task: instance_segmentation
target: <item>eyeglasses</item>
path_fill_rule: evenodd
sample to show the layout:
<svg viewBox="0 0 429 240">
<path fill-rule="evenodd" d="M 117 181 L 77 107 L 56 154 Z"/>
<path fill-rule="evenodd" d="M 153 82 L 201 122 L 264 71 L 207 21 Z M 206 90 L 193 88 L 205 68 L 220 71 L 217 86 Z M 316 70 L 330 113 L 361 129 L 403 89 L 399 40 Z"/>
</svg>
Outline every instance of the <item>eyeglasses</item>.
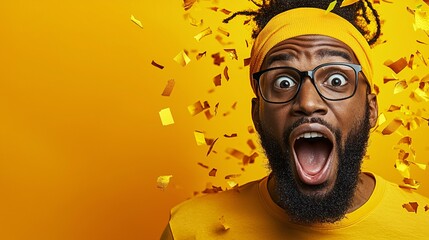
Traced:
<svg viewBox="0 0 429 240">
<path fill-rule="evenodd" d="M 273 103 L 286 103 L 294 99 L 298 94 L 301 88 L 303 81 L 308 76 L 315 87 L 319 95 L 326 100 L 337 101 L 348 99 L 354 95 L 356 91 L 358 83 L 358 73 L 363 69 L 360 65 L 348 63 L 326 63 L 320 65 L 309 71 L 300 71 L 292 67 L 276 67 L 263 70 L 253 74 L 253 78 L 257 81 L 259 90 L 262 97 L 266 102 Z"/>
</svg>

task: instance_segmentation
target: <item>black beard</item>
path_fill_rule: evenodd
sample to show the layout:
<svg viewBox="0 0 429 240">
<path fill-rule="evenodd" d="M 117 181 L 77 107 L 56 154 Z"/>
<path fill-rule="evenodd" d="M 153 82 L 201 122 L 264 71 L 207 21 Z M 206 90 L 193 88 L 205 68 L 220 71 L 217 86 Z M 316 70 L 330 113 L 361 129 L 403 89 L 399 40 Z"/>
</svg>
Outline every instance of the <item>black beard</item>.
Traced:
<svg viewBox="0 0 429 240">
<path fill-rule="evenodd" d="M 319 118 L 302 119 L 293 124 L 291 128 L 286 130 L 283 141 L 285 152 L 277 140 L 267 132 L 260 126 L 258 130 L 263 148 L 264 148 L 275 180 L 275 189 L 276 193 L 279 197 L 278 205 L 286 211 L 290 219 L 294 222 L 303 224 L 322 223 L 333 223 L 342 219 L 351 205 L 359 178 L 360 170 L 363 158 L 365 154 L 370 131 L 369 114 L 369 106 L 367 102 L 365 117 L 361 120 L 354 123 L 355 127 L 351 130 L 347 136 L 344 146 L 341 143 L 341 133 L 339 129 L 335 129 L 329 124 Z M 330 129 L 336 137 L 337 153 L 339 161 L 338 166 L 337 177 L 333 189 L 327 193 L 322 195 L 310 195 L 302 193 L 298 188 L 298 183 L 294 174 L 291 163 L 293 160 L 289 151 L 290 147 L 288 138 L 293 129 L 302 124 L 310 122 L 322 124 Z M 307 188 L 317 190 L 324 186 L 306 186 Z"/>
</svg>

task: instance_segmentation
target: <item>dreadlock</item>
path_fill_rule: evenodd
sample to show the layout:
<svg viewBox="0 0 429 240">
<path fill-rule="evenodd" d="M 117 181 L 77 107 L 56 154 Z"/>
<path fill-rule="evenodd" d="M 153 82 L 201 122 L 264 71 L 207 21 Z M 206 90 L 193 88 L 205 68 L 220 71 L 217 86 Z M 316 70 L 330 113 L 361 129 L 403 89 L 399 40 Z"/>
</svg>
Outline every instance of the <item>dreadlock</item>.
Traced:
<svg viewBox="0 0 429 240">
<path fill-rule="evenodd" d="M 253 20 L 256 24 L 256 29 L 253 30 L 252 38 L 256 38 L 259 33 L 273 17 L 285 11 L 297 8 L 306 7 L 325 9 L 327 9 L 332 0 L 270 0 L 272 1 L 262 0 L 262 3 L 258 3 L 254 0 L 250 1 L 260 8 L 255 11 L 240 11 L 236 12 L 222 21 L 226 23 L 238 16 L 253 16 Z M 381 32 L 380 27 L 380 21 L 379 16 L 369 0 L 362 0 L 344 7 L 339 7 L 344 0 L 339 0 L 332 11 L 332 12 L 340 16 L 353 24 L 366 39 L 370 45 L 375 43 L 379 37 Z M 375 20 L 375 31 L 372 25 Z"/>
</svg>

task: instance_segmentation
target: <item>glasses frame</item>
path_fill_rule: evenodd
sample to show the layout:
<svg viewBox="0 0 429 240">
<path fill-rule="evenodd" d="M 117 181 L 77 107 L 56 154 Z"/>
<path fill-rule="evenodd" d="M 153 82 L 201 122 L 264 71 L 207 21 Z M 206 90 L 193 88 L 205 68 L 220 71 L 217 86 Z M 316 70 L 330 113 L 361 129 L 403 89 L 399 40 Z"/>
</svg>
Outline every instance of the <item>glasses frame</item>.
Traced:
<svg viewBox="0 0 429 240">
<path fill-rule="evenodd" d="M 295 68 L 287 66 L 276 67 L 272 68 L 265 69 L 261 71 L 252 74 L 253 79 L 257 82 L 258 90 L 263 100 L 269 103 L 278 104 L 282 104 L 287 103 L 295 99 L 299 93 L 303 82 L 307 76 L 309 77 L 311 82 L 315 88 L 320 97 L 327 100 L 332 101 L 339 101 L 344 100 L 350 98 L 354 96 L 357 90 L 358 86 L 359 74 L 362 70 L 362 66 L 358 64 L 339 62 L 333 62 L 329 63 L 325 63 L 317 66 L 312 70 L 306 71 L 301 71 Z M 320 68 L 331 65 L 341 65 L 351 67 L 355 72 L 355 87 L 351 95 L 347 97 L 336 99 L 328 98 L 322 95 L 315 83 L 314 78 L 314 72 Z M 273 70 L 277 69 L 289 69 L 294 71 L 298 73 L 300 77 L 298 88 L 294 96 L 290 100 L 286 101 L 278 102 L 270 101 L 263 96 L 262 90 L 259 83 L 261 77 L 264 73 Z"/>
</svg>

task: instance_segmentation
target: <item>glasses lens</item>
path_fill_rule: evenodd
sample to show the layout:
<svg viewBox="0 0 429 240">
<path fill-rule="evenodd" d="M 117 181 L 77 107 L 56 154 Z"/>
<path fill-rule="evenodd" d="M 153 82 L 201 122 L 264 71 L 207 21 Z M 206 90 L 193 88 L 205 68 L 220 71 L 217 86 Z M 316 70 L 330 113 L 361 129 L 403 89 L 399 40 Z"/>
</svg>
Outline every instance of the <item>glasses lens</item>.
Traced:
<svg viewBox="0 0 429 240">
<path fill-rule="evenodd" d="M 259 79 L 259 85 L 262 96 L 264 99 L 270 102 L 286 102 L 292 99 L 295 95 L 298 89 L 300 80 L 300 76 L 298 72 L 294 69 L 288 68 L 284 68 L 272 69 L 263 73 Z"/>
<path fill-rule="evenodd" d="M 355 90 L 356 86 L 356 74 L 355 70 L 351 66 L 345 65 L 326 65 L 316 69 L 314 73 L 314 80 L 315 84 L 321 95 L 328 99 L 334 100 L 346 98 L 352 96 Z"/>
</svg>

